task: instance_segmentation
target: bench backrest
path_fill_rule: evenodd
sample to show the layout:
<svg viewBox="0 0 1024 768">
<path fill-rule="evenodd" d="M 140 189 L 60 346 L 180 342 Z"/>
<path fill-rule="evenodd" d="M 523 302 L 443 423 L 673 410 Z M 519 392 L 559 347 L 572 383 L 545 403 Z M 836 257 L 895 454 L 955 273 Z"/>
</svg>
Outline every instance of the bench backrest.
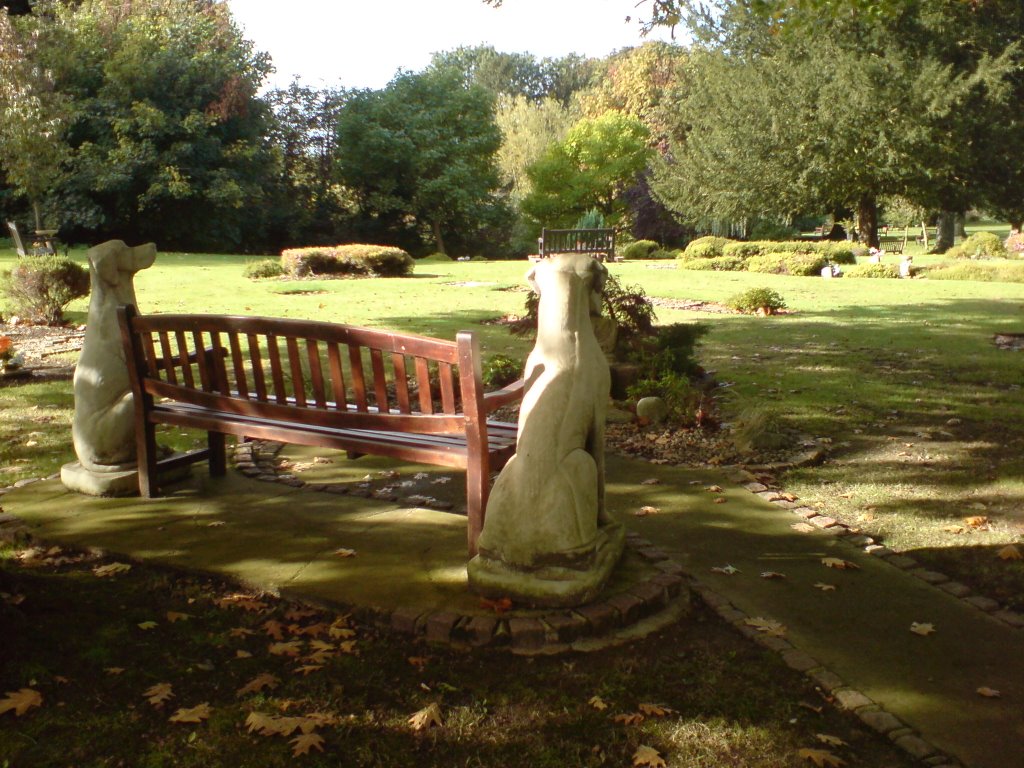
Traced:
<svg viewBox="0 0 1024 768">
<path fill-rule="evenodd" d="M 8 221 L 7 226 L 18 256 L 23 257 L 27 255 L 17 227 L 13 222 Z"/>
<path fill-rule="evenodd" d="M 455 342 L 420 336 L 316 321 L 258 317 L 166 314 L 139 315 L 131 305 L 117 309 L 133 390 L 152 398 L 163 398 L 251 417 L 284 420 L 331 427 L 442 434 L 463 433 L 484 418 L 481 367 L 476 339 L 472 333 L 460 331 Z"/>
<path fill-rule="evenodd" d="M 610 259 L 614 256 L 615 242 L 615 236 L 614 229 L 550 229 L 544 228 L 542 232 L 540 244 L 540 256 L 546 256 L 564 253 L 578 253 L 601 254 Z"/>
</svg>

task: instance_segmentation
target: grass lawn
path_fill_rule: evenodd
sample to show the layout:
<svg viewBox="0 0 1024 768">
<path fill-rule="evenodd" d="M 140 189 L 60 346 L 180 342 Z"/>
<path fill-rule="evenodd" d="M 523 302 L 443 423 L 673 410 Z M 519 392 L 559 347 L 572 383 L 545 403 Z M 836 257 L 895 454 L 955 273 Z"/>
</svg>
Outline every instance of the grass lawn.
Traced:
<svg viewBox="0 0 1024 768">
<path fill-rule="evenodd" d="M 641 743 L 657 748 L 673 766 L 797 766 L 796 748 L 814 746 L 814 733 L 831 733 L 851 743 L 858 765 L 905 765 L 888 746 L 832 712 L 813 712 L 820 703 L 799 677 L 703 613 L 639 644 L 593 656 L 509 662 L 503 655 L 424 650 L 357 627 L 359 656 L 341 653 L 307 677 L 294 674 L 295 661 L 267 654 L 267 637 L 229 634 L 237 626 L 261 632 L 268 617 L 284 621 L 287 607 L 270 601 L 261 615 L 213 605 L 226 587 L 138 566 L 114 580 L 96 579 L 89 563 L 26 569 L 11 564 L 12 550 L 1 551 L 0 571 L 26 599 L 17 609 L 0 603 L 5 651 L 0 657 L 0 693 L 35 686 L 49 705 L 24 716 L 0 715 L 0 765 L 276 765 L 294 761 L 287 740 L 246 733 L 247 713 L 328 713 L 337 719 L 319 728 L 326 752 L 301 759 L 313 765 L 628 765 Z M 676 270 L 662 261 L 610 265 L 623 283 L 642 285 L 650 296 L 721 301 L 749 286 L 768 286 L 782 294 L 793 314 L 768 318 L 658 310 L 660 322 L 703 321 L 711 326 L 698 357 L 725 384 L 721 407 L 727 422 L 751 408 L 772 408 L 800 433 L 831 439 L 833 451 L 824 466 L 791 471 L 777 478 L 782 486 L 823 510 L 1008 604 L 1024 610 L 1024 562 L 996 559 L 995 550 L 1024 534 L 1024 409 L 1020 408 L 1024 355 L 994 347 L 995 332 L 1024 332 L 1024 284 L 922 280 L 838 280 Z M 525 262 L 419 262 L 413 279 L 295 281 L 247 281 L 240 275 L 248 257 L 165 253 L 135 281 L 141 311 L 259 314 L 325 319 L 452 337 L 462 327 L 479 331 L 485 352 L 524 357 L 530 345 L 485 321 L 522 308 Z M 53 382 L 0 388 L 0 485 L 52 473 L 70 459 L 71 383 Z M 407 723 L 410 714 L 437 701 L 447 726 L 417 733 Z M 612 720 L 648 701 L 676 710 L 628 727 Z M 209 720 L 199 725 L 168 723 L 169 712 L 206 701 L 212 706 Z M 263 671 L 282 680 L 278 688 L 240 697 L 234 692 Z M 176 695 L 161 711 L 147 703 L 142 691 L 167 681 Z M 71 322 L 84 322 L 86 302 L 71 305 Z M 191 614 L 188 620 L 168 623 L 166 610 Z M 596 694 L 610 705 L 605 712 L 586 704 Z M 13 251 L 0 252 L 0 270 L 14 263 Z M 137 628 L 148 619 L 159 623 L 150 633 Z M 235 659 L 240 648 L 254 657 Z"/>
</svg>

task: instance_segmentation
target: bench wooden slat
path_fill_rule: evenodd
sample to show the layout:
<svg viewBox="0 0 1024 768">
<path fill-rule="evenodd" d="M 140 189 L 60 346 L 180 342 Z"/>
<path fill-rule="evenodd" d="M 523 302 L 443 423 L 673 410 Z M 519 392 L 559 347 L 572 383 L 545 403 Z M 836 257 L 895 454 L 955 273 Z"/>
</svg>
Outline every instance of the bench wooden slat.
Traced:
<svg viewBox="0 0 1024 768">
<path fill-rule="evenodd" d="M 425 414 L 430 414 L 434 413 L 428 361 L 424 357 L 416 356 L 414 360 L 416 375 L 418 396 L 420 405 L 421 412 Z"/>
<path fill-rule="evenodd" d="M 248 382 L 241 350 L 240 342 L 238 334 L 233 332 L 228 334 L 228 340 L 232 362 L 232 366 L 235 379 L 235 387 L 241 397 L 248 398 L 249 394 Z"/>
<path fill-rule="evenodd" d="M 268 355 L 271 368 L 271 374 L 276 402 L 283 404 L 287 402 L 287 395 L 285 386 L 277 334 L 267 334 Z"/>
<path fill-rule="evenodd" d="M 443 413 L 456 413 L 452 372 L 452 366 L 446 363 L 440 363 L 438 367 L 441 391 L 442 409 Z"/>
<path fill-rule="evenodd" d="M 202 335 L 202 331 L 196 330 L 192 330 L 192 336 L 194 347 L 196 360 L 200 376 L 200 382 L 203 390 L 209 392 L 214 390 L 212 373 L 209 369 L 209 361 L 207 356 L 203 352 L 205 346 Z"/>
<path fill-rule="evenodd" d="M 389 407 L 389 402 L 387 388 L 387 383 L 383 360 L 383 355 L 380 349 L 369 349 L 373 379 L 375 403 L 378 409 L 386 411 Z"/>
<path fill-rule="evenodd" d="M 157 356 L 155 350 L 153 339 L 151 335 L 147 335 L 144 340 L 148 371 L 151 376 L 157 376 Z"/>
<path fill-rule="evenodd" d="M 179 361 L 182 371 L 184 383 L 187 387 L 194 388 L 195 385 L 191 363 L 189 359 L 186 337 L 184 331 L 175 331 L 175 336 Z"/>
<path fill-rule="evenodd" d="M 362 357 L 360 347 L 350 344 L 348 348 L 351 375 L 354 398 L 357 409 L 364 412 L 368 410 L 368 406 Z"/>
<path fill-rule="evenodd" d="M 408 414 L 412 412 L 410 401 L 407 372 L 406 371 L 406 360 L 404 355 L 397 353 L 391 353 L 392 368 L 394 373 L 394 381 L 396 397 L 396 403 L 398 410 L 402 413 Z"/>
<path fill-rule="evenodd" d="M 210 339 L 209 356 L 213 366 L 215 387 L 218 392 L 227 393 L 231 391 L 231 387 L 228 381 L 225 360 L 225 349 L 222 343 L 220 332 L 215 331 L 210 333 Z"/>
<path fill-rule="evenodd" d="M 316 340 L 308 339 L 306 341 L 307 354 L 313 391 L 314 402 L 318 408 L 326 408 L 327 399 L 325 394 L 324 381 L 318 344 Z"/>
<path fill-rule="evenodd" d="M 162 365 L 165 374 L 172 383 L 176 383 L 176 374 L 173 355 L 170 344 L 169 335 L 165 332 L 160 332 L 158 336 L 160 345 Z"/>
<path fill-rule="evenodd" d="M 266 402 L 268 398 L 259 342 L 256 335 L 250 333 L 246 335 L 249 357 L 251 364 L 255 394 L 256 397 L 259 401 Z"/>
<path fill-rule="evenodd" d="M 301 361 L 298 348 L 298 340 L 293 336 L 286 336 L 286 347 L 290 373 L 291 377 L 291 393 L 295 398 L 299 406 L 305 406 L 306 402 L 304 378 Z"/>
<path fill-rule="evenodd" d="M 332 391 L 335 407 L 341 409 L 345 408 L 347 404 L 347 400 L 345 388 L 345 382 L 340 354 L 338 344 L 334 343 L 328 343 L 327 347 L 330 376 L 332 385 Z"/>
</svg>

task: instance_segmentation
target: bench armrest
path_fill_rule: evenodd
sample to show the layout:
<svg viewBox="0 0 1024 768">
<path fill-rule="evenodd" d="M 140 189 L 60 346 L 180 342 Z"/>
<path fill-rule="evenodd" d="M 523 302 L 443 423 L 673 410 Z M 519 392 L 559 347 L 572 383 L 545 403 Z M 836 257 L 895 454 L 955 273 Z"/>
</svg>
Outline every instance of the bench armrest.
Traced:
<svg viewBox="0 0 1024 768">
<path fill-rule="evenodd" d="M 490 392 L 484 394 L 484 404 L 486 412 L 489 413 L 509 403 L 520 400 L 523 396 L 525 389 L 525 382 L 522 378 L 501 389 Z"/>
</svg>

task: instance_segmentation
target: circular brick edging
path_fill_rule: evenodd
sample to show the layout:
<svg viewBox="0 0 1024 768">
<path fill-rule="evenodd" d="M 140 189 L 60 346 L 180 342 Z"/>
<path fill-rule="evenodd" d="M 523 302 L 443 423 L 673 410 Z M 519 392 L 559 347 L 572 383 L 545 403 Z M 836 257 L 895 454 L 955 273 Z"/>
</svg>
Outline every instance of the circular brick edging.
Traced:
<svg viewBox="0 0 1024 768">
<path fill-rule="evenodd" d="M 682 567 L 663 551 L 636 533 L 626 533 L 626 544 L 631 551 L 652 568 L 652 573 L 645 579 L 621 592 L 577 608 L 545 611 L 530 610 L 526 616 L 517 616 L 513 610 L 506 613 L 466 614 L 448 610 L 430 611 L 406 607 L 392 609 L 370 608 L 355 609 L 361 619 L 403 634 L 449 645 L 476 647 L 506 647 L 515 652 L 555 652 L 572 649 L 578 642 L 604 638 L 657 614 L 688 598 Z M 232 458 L 238 471 L 254 479 L 323 492 L 377 499 L 412 506 L 425 506 L 435 509 L 452 509 L 452 504 L 416 495 L 403 496 L 393 493 L 373 492 L 357 483 L 310 483 L 281 470 L 277 458 L 284 445 L 273 441 L 253 440 L 236 444 Z"/>
<path fill-rule="evenodd" d="M 1024 629 L 1024 614 L 1003 607 L 994 599 L 976 594 L 966 585 L 956 581 L 942 573 L 924 568 L 919 562 L 908 556 L 897 553 L 878 543 L 871 537 L 861 533 L 842 521 L 822 514 L 793 495 L 768 486 L 748 470 L 740 470 L 732 479 L 754 494 L 780 508 L 789 511 L 806 522 L 826 532 L 874 557 L 878 558 L 947 593 L 1012 628 Z"/>
</svg>

